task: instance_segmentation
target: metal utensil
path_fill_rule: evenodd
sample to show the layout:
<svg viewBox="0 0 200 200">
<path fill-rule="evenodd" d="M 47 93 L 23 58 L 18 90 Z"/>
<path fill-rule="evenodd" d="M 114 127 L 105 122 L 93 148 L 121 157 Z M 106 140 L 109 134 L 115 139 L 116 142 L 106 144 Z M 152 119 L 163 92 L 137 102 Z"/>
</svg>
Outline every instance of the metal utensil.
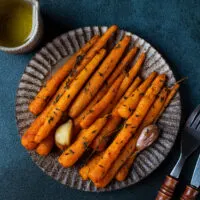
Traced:
<svg viewBox="0 0 200 200">
<path fill-rule="evenodd" d="M 181 200 L 195 200 L 199 192 L 198 189 L 200 186 L 200 154 L 197 161 L 192 177 L 192 181 L 191 179 L 190 185 L 187 185 L 185 190 L 182 196 L 181 195 Z"/>
<path fill-rule="evenodd" d="M 200 105 L 197 106 L 197 107 L 192 113 L 188 119 L 185 125 L 182 136 L 181 141 L 181 153 L 179 158 L 178 161 L 173 169 L 170 174 L 170 176 L 167 176 L 157 195 L 156 200 L 169 200 L 171 199 L 176 186 L 177 185 L 179 176 L 186 159 L 200 146 Z"/>
</svg>

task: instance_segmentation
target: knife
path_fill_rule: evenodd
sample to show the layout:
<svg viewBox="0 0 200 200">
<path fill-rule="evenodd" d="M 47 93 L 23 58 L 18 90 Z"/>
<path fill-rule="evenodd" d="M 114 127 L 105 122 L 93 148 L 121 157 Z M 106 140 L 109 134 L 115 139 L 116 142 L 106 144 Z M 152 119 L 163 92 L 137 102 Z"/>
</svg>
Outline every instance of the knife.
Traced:
<svg viewBox="0 0 200 200">
<path fill-rule="evenodd" d="M 192 177 L 192 181 L 191 179 L 190 185 L 186 186 L 186 188 L 181 198 L 181 200 L 195 200 L 199 192 L 198 190 L 200 186 L 200 155 L 199 155 L 194 171 Z"/>
</svg>

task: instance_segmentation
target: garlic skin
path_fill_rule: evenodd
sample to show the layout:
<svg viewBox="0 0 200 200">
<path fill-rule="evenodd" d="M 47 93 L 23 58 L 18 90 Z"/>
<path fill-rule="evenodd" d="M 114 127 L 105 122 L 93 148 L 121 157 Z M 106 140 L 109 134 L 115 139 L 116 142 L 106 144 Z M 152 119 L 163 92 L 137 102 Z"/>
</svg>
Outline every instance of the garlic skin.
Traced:
<svg viewBox="0 0 200 200">
<path fill-rule="evenodd" d="M 148 147 L 158 138 L 159 134 L 159 129 L 155 124 L 151 124 L 153 125 L 150 125 L 144 128 L 141 133 L 137 141 L 136 146 L 137 151 L 141 151 Z"/>
<path fill-rule="evenodd" d="M 64 150 L 71 144 L 72 132 L 73 124 L 72 120 L 68 120 L 67 122 L 63 124 L 58 127 L 55 133 L 55 141 L 56 145 L 59 149 Z"/>
</svg>

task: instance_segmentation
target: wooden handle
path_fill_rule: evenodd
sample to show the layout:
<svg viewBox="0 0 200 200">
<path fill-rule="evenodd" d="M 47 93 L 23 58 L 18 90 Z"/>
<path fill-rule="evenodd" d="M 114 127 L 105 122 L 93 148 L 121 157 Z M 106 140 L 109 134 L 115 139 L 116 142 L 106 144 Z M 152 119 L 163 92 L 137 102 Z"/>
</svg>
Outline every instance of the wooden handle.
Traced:
<svg viewBox="0 0 200 200">
<path fill-rule="evenodd" d="M 158 192 L 158 194 L 156 198 L 156 200 L 170 200 L 172 197 L 175 189 L 178 182 L 178 180 L 170 176 L 166 176 L 166 178 L 163 184 Z"/>
<path fill-rule="evenodd" d="M 195 188 L 191 186 L 186 186 L 186 188 L 182 196 L 181 195 L 181 200 L 195 200 L 197 196 L 199 191 Z"/>
</svg>

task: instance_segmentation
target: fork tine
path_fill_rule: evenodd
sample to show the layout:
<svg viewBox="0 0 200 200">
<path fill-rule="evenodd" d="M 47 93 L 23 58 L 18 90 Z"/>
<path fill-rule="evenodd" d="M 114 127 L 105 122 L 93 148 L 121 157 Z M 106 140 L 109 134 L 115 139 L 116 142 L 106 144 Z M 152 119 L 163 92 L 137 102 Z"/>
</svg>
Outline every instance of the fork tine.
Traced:
<svg viewBox="0 0 200 200">
<path fill-rule="evenodd" d="M 188 119 L 186 123 L 186 126 L 190 126 L 193 122 L 200 110 L 200 106 L 199 104 L 191 114 Z"/>
<path fill-rule="evenodd" d="M 192 128 L 197 129 L 198 124 L 199 126 L 200 119 L 200 115 L 198 114 L 195 119 L 191 126 Z"/>
</svg>

